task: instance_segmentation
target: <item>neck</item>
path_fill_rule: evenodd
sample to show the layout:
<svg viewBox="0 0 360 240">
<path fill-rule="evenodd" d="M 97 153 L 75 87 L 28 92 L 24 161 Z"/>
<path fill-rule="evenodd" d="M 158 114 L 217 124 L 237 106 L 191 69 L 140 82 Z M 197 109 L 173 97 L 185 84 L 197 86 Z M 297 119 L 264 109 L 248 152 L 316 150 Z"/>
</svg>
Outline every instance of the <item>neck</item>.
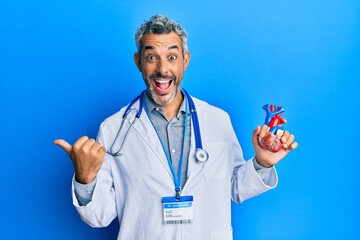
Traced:
<svg viewBox="0 0 360 240">
<path fill-rule="evenodd" d="M 167 120 L 170 121 L 174 118 L 179 111 L 180 108 L 183 101 L 184 97 L 182 93 L 179 88 L 177 95 L 176 93 L 176 96 L 172 102 L 168 104 L 163 106 L 158 106 L 161 107 Z"/>
</svg>

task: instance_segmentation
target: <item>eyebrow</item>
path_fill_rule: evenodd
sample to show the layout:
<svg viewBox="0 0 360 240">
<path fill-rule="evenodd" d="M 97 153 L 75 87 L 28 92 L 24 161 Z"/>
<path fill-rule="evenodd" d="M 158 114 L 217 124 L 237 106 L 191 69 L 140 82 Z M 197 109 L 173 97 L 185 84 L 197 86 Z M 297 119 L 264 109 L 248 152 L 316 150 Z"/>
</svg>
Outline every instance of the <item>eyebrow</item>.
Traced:
<svg viewBox="0 0 360 240">
<path fill-rule="evenodd" d="M 148 50 L 152 50 L 155 48 L 152 46 L 145 46 L 144 49 L 144 51 Z M 174 46 L 171 46 L 167 49 L 169 50 L 174 49 L 178 49 L 180 48 L 176 45 L 172 45 Z"/>
<path fill-rule="evenodd" d="M 151 46 L 145 46 L 144 49 L 144 51 L 149 50 L 155 49 Z"/>
<path fill-rule="evenodd" d="M 171 46 L 167 49 L 169 50 L 174 49 L 178 49 L 178 46 L 176 45 L 172 45 L 174 46 Z"/>
</svg>

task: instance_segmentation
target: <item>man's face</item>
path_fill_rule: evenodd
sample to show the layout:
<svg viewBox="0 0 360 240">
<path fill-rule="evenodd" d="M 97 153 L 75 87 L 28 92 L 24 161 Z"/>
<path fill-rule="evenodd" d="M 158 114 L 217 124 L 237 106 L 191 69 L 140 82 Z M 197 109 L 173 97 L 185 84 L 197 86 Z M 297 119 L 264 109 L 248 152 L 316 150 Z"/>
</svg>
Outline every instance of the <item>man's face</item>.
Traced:
<svg viewBox="0 0 360 240">
<path fill-rule="evenodd" d="M 135 62 L 140 72 L 141 72 L 151 98 L 153 99 L 155 103 L 161 106 L 165 106 L 171 103 L 175 98 L 179 91 L 179 87 L 183 77 L 183 74 L 188 64 L 190 57 L 189 51 L 183 57 L 182 50 L 182 43 L 180 37 L 174 32 L 166 34 L 144 34 L 142 41 L 141 57 L 136 52 L 134 56 Z"/>
</svg>

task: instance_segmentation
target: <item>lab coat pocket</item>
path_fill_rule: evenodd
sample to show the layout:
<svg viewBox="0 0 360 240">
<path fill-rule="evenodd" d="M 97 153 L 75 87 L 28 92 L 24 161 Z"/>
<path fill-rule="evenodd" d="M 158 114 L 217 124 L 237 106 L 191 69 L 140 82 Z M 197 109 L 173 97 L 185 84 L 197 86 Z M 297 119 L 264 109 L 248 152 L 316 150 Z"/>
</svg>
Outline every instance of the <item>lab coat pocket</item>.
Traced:
<svg viewBox="0 0 360 240">
<path fill-rule="evenodd" d="M 208 152 L 209 156 L 209 160 L 205 163 L 204 168 L 204 177 L 206 181 L 225 179 L 228 173 L 229 174 L 230 173 L 229 168 L 230 157 L 231 155 L 230 148 L 230 144 L 221 142 L 219 143 L 204 143 L 204 149 Z"/>
</svg>

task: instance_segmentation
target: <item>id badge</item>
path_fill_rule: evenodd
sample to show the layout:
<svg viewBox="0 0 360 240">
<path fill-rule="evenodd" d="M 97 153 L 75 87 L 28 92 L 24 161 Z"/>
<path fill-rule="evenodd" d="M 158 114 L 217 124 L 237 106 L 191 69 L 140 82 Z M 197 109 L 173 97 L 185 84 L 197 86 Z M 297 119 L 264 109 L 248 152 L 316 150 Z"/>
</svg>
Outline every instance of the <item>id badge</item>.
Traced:
<svg viewBox="0 0 360 240">
<path fill-rule="evenodd" d="M 163 197 L 162 201 L 163 205 L 163 214 L 164 224 L 188 224 L 193 222 L 193 196 L 181 196 L 179 200 L 174 197 Z"/>
</svg>

